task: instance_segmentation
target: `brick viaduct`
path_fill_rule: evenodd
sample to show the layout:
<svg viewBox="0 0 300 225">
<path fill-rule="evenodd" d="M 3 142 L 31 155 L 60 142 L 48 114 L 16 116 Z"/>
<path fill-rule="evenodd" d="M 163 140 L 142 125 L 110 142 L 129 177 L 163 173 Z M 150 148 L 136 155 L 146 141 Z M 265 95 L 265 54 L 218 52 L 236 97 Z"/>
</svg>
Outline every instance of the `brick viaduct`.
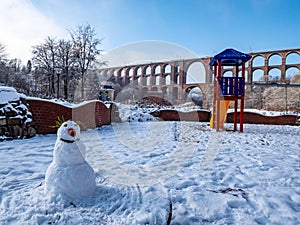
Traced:
<svg viewBox="0 0 300 225">
<path fill-rule="evenodd" d="M 132 88 L 139 91 L 142 96 L 148 96 L 154 94 L 161 93 L 161 97 L 166 99 L 175 104 L 182 103 L 186 100 L 187 94 L 193 87 L 199 87 L 202 91 L 204 95 L 210 92 L 213 76 L 213 72 L 208 64 L 213 56 L 208 57 L 191 59 L 184 59 L 153 63 L 106 68 L 100 70 L 101 75 L 109 78 L 108 80 L 120 85 L 121 88 Z M 288 83 L 293 74 L 300 71 L 300 48 L 295 49 L 290 49 L 247 53 L 253 57 L 246 63 L 246 84 L 252 84 L 257 82 L 264 83 L 274 83 L 272 82 Z M 225 67 L 223 71 L 224 76 L 231 76 L 235 68 Z M 194 72 L 192 68 L 194 66 Z"/>
</svg>

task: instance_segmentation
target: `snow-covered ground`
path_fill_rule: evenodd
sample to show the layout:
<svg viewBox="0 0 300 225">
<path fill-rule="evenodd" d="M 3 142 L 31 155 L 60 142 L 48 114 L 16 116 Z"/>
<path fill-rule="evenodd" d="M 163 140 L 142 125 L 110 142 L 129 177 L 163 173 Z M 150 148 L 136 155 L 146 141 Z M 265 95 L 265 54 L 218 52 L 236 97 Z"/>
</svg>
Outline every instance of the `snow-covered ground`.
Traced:
<svg viewBox="0 0 300 225">
<path fill-rule="evenodd" d="M 209 128 L 208 123 L 151 121 L 141 123 L 131 122 L 118 123 L 96 129 L 82 132 L 82 141 L 86 146 L 88 163 L 94 168 L 96 175 L 96 193 L 92 198 L 76 201 L 72 206 L 61 199 L 51 199 L 44 192 L 45 171 L 51 162 L 56 135 L 37 135 L 35 138 L 0 142 L 0 224 L 131 224 L 167 224 L 168 219 L 173 224 L 300 224 L 300 149 L 299 126 L 244 125 L 244 133 L 222 132 L 217 133 Z M 138 121 L 138 115 L 134 114 L 136 119 L 130 121 Z M 125 117 L 129 115 L 123 112 Z"/>
</svg>

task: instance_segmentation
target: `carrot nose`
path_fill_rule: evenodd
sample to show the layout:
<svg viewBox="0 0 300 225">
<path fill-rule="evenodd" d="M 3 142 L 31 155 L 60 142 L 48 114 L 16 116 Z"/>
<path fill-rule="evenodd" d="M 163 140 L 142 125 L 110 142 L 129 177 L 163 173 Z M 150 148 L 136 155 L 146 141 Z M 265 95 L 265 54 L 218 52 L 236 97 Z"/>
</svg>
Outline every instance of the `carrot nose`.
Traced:
<svg viewBox="0 0 300 225">
<path fill-rule="evenodd" d="M 76 133 L 76 131 L 72 128 L 71 127 L 68 131 L 70 135 L 70 136 L 75 137 Z"/>
</svg>

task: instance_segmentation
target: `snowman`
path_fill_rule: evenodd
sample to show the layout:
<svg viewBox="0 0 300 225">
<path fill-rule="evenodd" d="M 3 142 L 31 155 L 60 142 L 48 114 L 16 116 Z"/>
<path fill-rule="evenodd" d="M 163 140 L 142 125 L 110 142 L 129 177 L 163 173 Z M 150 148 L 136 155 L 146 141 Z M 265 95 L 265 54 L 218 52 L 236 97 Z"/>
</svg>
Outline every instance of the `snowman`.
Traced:
<svg viewBox="0 0 300 225">
<path fill-rule="evenodd" d="M 85 198 L 93 195 L 96 187 L 95 180 L 95 175 L 93 169 L 85 160 L 85 147 L 80 141 L 80 129 L 77 123 L 68 120 L 61 125 L 57 132 L 57 138 L 54 149 L 52 162 L 47 169 L 45 177 L 45 192 L 49 193 L 52 195 L 61 195 L 73 199 Z"/>
</svg>

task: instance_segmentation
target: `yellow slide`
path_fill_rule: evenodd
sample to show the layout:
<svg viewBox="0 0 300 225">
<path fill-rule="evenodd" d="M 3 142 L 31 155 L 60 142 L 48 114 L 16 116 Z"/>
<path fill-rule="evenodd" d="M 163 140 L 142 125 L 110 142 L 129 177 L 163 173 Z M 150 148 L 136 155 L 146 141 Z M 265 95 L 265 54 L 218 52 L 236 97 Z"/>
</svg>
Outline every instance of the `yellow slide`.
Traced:
<svg viewBox="0 0 300 225">
<path fill-rule="evenodd" d="M 227 115 L 228 107 L 229 109 L 230 101 L 228 100 L 220 100 L 220 120 L 219 120 L 220 122 L 219 127 L 220 129 L 224 128 L 224 123 L 226 119 Z M 213 128 L 214 116 L 213 114 L 210 121 L 210 127 Z"/>
</svg>

